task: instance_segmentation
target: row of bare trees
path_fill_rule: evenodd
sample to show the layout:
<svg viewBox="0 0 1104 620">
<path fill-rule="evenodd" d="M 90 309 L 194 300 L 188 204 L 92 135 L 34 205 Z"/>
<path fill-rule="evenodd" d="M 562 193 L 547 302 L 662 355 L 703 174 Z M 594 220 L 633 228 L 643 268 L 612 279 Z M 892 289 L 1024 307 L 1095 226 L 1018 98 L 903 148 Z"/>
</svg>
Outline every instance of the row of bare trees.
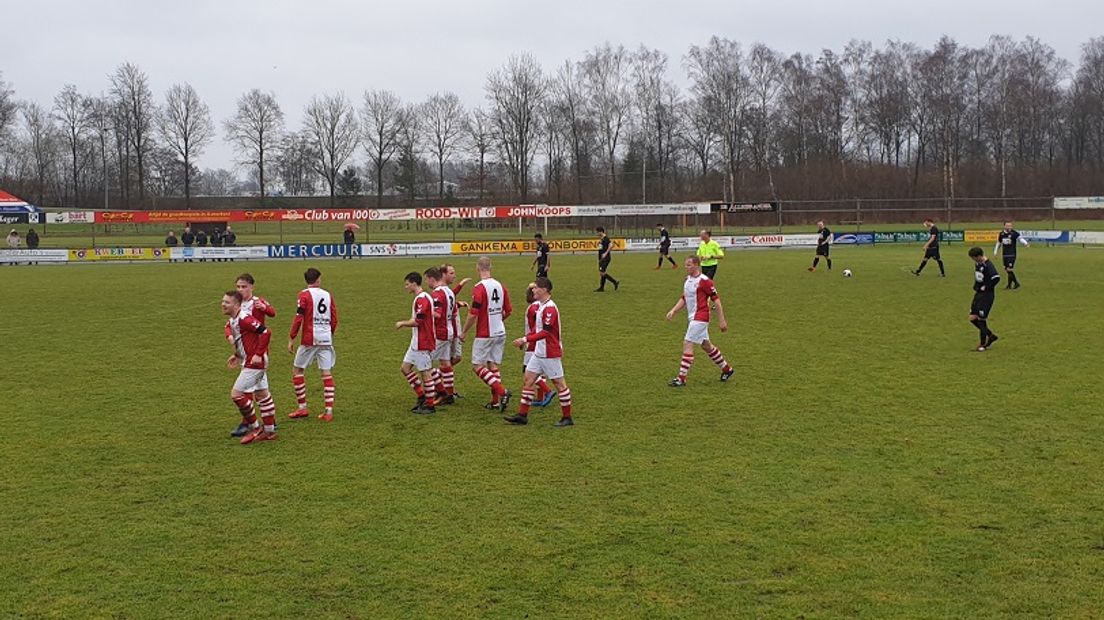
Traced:
<svg viewBox="0 0 1104 620">
<path fill-rule="evenodd" d="M 759 42 L 749 47 L 718 36 L 690 48 L 678 63 L 657 49 L 601 45 L 548 71 L 528 55 L 516 55 L 486 77 L 484 105 L 467 110 L 455 93 L 437 93 L 418 103 L 405 102 L 388 90 L 371 90 L 352 100 L 340 92 L 318 95 L 304 108 L 298 128 L 289 129 L 276 95 L 255 88 L 239 96 L 234 113 L 220 124 L 223 139 L 234 147 L 247 180 L 228 170 L 199 170 L 196 164 L 217 135 L 209 108 L 189 84 L 175 84 L 157 101 L 141 68 L 125 63 L 109 76 L 109 90 L 95 97 L 66 85 L 50 105 L 16 100 L 12 87 L 0 79 L 0 183 L 40 203 L 91 206 L 112 195 L 120 205 L 145 205 L 147 196 L 184 196 L 252 191 L 265 195 L 374 195 L 376 200 L 502 200 L 564 202 L 935 196 L 997 196 L 1104 192 L 1104 36 L 1084 43 L 1077 68 L 1040 40 L 995 37 L 979 48 L 964 47 L 946 36 L 929 49 L 893 40 L 878 48 L 856 40 L 838 51 L 785 55 Z"/>
</svg>

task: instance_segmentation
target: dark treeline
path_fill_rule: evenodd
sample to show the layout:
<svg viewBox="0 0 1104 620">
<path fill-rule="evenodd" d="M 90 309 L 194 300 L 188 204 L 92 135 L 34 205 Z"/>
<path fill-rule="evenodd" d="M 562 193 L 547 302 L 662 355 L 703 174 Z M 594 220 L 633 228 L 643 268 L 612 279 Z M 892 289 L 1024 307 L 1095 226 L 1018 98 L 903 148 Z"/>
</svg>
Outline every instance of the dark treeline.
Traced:
<svg viewBox="0 0 1104 620">
<path fill-rule="evenodd" d="M 0 74 L 0 185 L 38 204 L 91 208 L 148 207 L 164 196 L 283 195 L 371 196 L 378 205 L 424 201 L 589 203 L 650 201 L 1027 196 L 1104 194 L 1104 36 L 1085 42 L 1076 67 L 1036 38 L 1017 41 L 999 35 L 980 48 L 968 48 L 946 37 L 929 49 L 893 40 L 880 47 L 854 41 L 841 50 L 786 55 L 760 43 L 749 46 L 717 37 L 674 60 L 656 49 L 601 45 L 557 67 L 542 67 L 529 55 L 516 55 L 486 77 L 483 105 L 468 110 L 454 93 L 437 93 L 420 102 L 405 102 L 388 90 L 370 90 L 354 101 L 341 94 L 317 94 L 304 110 L 299 127 L 288 127 L 275 95 L 255 89 L 242 93 L 231 116 L 215 120 L 199 94 L 188 84 L 176 84 L 160 97 L 151 92 L 148 76 L 136 65 L 125 63 L 108 76 L 103 96 L 89 96 L 67 85 L 49 102 L 21 101 Z M 218 138 L 233 146 L 239 157 L 236 170 L 199 168 L 206 148 Z"/>
</svg>

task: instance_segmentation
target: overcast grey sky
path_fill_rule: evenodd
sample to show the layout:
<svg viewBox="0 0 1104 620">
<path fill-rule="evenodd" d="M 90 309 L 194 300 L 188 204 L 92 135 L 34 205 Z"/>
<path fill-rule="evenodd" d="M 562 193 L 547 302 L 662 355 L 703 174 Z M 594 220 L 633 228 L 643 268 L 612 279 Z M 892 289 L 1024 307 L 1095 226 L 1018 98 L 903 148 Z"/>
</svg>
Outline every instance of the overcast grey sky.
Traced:
<svg viewBox="0 0 1104 620">
<path fill-rule="evenodd" d="M 675 79 L 684 83 L 680 60 L 690 45 L 705 43 L 712 34 L 749 44 L 759 40 L 785 53 L 840 49 L 850 39 L 870 40 L 877 46 L 889 39 L 902 39 L 928 48 L 944 33 L 969 46 L 981 46 L 991 34 L 1039 37 L 1076 66 L 1082 42 L 1104 34 L 1104 2 L 1097 0 L 1032 2 L 937 0 L 925 2 L 765 0 L 754 2 L 684 0 L 620 2 L 565 0 L 539 2 L 501 0 L 360 2 L 331 0 L 175 0 L 116 1 L 0 0 L 0 14 L 8 40 L 0 53 L 0 71 L 19 97 L 48 104 L 66 82 L 96 95 L 109 87 L 108 74 L 126 60 L 146 70 L 158 103 L 171 83 L 190 82 L 210 106 L 220 135 L 198 163 L 200 168 L 232 166 L 233 153 L 221 140 L 221 121 L 233 113 L 236 96 L 252 87 L 274 91 L 292 130 L 298 127 L 303 107 L 315 93 L 342 91 L 358 106 L 364 89 L 391 89 L 407 101 L 420 101 L 433 92 L 452 90 L 469 106 L 482 104 L 484 78 L 513 52 L 530 52 L 549 70 L 605 41 L 635 49 L 640 43 L 669 53 Z"/>
</svg>

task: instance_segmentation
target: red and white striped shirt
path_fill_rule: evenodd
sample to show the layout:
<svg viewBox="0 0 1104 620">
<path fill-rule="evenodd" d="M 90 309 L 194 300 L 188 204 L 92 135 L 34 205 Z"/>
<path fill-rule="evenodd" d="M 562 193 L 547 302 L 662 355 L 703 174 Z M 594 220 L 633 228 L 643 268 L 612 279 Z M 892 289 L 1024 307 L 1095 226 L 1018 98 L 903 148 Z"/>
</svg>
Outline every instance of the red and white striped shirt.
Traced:
<svg viewBox="0 0 1104 620">
<path fill-rule="evenodd" d="M 271 333 L 263 324 L 249 314 L 239 313 L 239 315 L 230 319 L 226 325 L 226 329 L 233 341 L 236 353 L 245 368 L 254 369 L 263 369 L 267 368 L 269 342 L 271 338 Z M 252 358 L 258 354 L 263 360 L 259 363 L 255 363 Z"/>
<path fill-rule="evenodd" d="M 559 312 L 555 302 L 550 299 L 537 308 L 535 331 L 526 337 L 527 341 L 536 343 L 534 355 L 544 358 L 562 358 L 561 328 Z"/>
<path fill-rule="evenodd" d="M 447 286 L 437 286 L 430 294 L 433 305 L 433 313 L 435 338 L 440 341 L 447 341 L 450 337 L 449 332 L 448 311 L 449 297 L 445 291 L 449 290 Z"/>
<path fill-rule="evenodd" d="M 535 350 L 536 345 L 535 341 L 528 340 L 528 336 L 536 331 L 537 313 L 540 306 L 539 302 L 535 301 L 527 307 L 526 315 L 524 335 L 528 341 L 526 351 L 531 352 Z"/>
<path fill-rule="evenodd" d="M 294 340 L 302 327 L 301 345 L 306 346 L 333 346 L 333 336 L 336 331 L 338 323 L 337 311 L 331 293 L 317 286 L 311 286 L 300 292 L 297 302 L 296 315 L 292 323 L 289 337 Z"/>
<path fill-rule="evenodd" d="M 696 276 L 688 276 L 684 284 L 683 298 L 685 302 L 689 321 L 696 321 L 709 322 L 711 314 L 709 301 L 718 299 L 718 295 L 711 279 L 703 274 Z"/>
<path fill-rule="evenodd" d="M 476 338 L 502 337 L 506 335 L 505 320 L 511 315 L 512 309 L 506 287 L 493 278 L 488 278 L 481 281 L 474 287 L 470 313 L 477 316 L 476 329 Z"/>
<path fill-rule="evenodd" d="M 416 295 L 412 303 L 412 313 L 411 318 L 416 322 L 412 330 L 410 349 L 417 351 L 434 351 L 436 344 L 433 310 L 433 301 L 429 294 L 424 291 Z"/>
</svg>

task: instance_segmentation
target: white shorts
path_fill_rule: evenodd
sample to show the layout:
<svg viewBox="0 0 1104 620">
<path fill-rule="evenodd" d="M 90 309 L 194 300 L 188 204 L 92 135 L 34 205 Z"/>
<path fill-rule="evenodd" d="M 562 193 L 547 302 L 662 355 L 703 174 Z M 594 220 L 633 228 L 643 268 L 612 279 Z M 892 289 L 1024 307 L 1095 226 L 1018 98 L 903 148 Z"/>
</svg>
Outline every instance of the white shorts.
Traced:
<svg viewBox="0 0 1104 620">
<path fill-rule="evenodd" d="M 527 373 L 534 373 L 538 375 L 542 375 L 551 380 L 559 379 L 564 377 L 564 373 L 562 363 L 562 358 L 544 358 L 534 355 L 527 361 L 525 369 Z"/>
<path fill-rule="evenodd" d="M 308 346 L 300 345 L 296 352 L 293 364 L 297 368 L 307 368 L 312 362 L 316 362 L 319 369 L 324 370 L 331 370 L 334 366 L 336 358 L 336 354 L 333 346 Z"/>
<path fill-rule="evenodd" d="M 530 360 L 534 355 L 534 352 L 526 350 L 523 356 L 523 367 L 527 367 Z"/>
<path fill-rule="evenodd" d="M 404 363 L 412 365 L 417 371 L 422 372 L 429 370 L 432 366 L 432 352 L 415 350 L 408 348 L 403 360 Z"/>
<path fill-rule="evenodd" d="M 450 344 L 451 350 L 450 355 L 451 359 L 455 359 L 459 360 L 462 356 L 463 350 L 463 342 L 457 337 L 455 337 L 450 340 Z"/>
<path fill-rule="evenodd" d="M 700 344 L 704 341 L 709 340 L 708 328 L 709 322 L 690 320 L 688 328 L 684 340 L 696 344 Z"/>
<path fill-rule="evenodd" d="M 476 338 L 473 346 L 472 355 L 472 363 L 475 365 L 482 365 L 488 362 L 492 362 L 496 364 L 501 364 L 505 345 L 505 336 L 485 338 Z"/>
<path fill-rule="evenodd" d="M 447 340 L 436 340 L 436 347 L 431 356 L 431 361 L 451 361 L 451 343 Z"/>
<path fill-rule="evenodd" d="M 269 388 L 267 376 L 267 371 L 263 369 L 255 369 L 243 368 L 234 384 L 233 390 L 243 393 L 250 393 L 259 390 L 266 390 Z"/>
</svg>

